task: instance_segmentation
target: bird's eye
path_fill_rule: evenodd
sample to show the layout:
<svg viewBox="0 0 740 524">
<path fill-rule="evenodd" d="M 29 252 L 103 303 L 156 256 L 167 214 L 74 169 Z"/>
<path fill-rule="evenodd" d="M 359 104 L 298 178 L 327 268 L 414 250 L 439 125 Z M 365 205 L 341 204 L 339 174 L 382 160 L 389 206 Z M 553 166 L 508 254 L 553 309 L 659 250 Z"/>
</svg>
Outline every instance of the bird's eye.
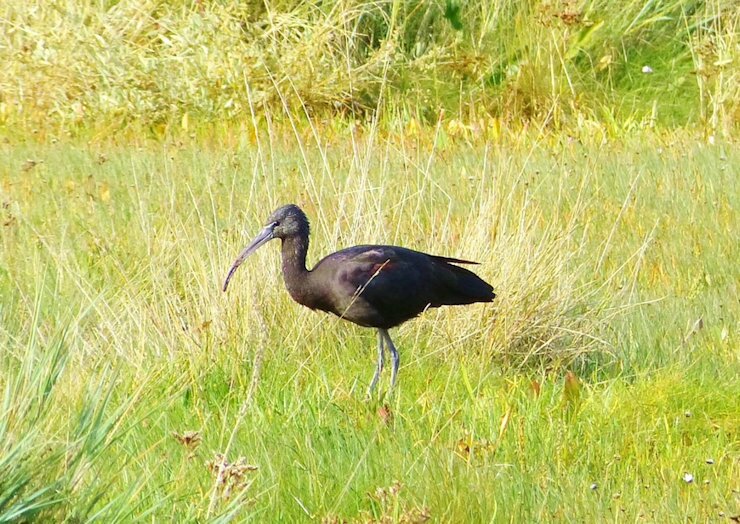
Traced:
<svg viewBox="0 0 740 524">
<path fill-rule="evenodd" d="M 273 223 L 273 227 L 276 227 L 280 225 L 280 221 L 274 221 Z"/>
</svg>

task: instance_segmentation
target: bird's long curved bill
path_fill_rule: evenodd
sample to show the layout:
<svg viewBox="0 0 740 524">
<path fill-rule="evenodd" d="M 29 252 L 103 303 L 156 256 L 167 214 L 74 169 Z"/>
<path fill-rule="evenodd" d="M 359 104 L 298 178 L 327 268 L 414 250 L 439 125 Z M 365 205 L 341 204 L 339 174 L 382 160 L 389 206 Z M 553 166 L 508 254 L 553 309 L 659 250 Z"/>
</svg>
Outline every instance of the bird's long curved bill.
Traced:
<svg viewBox="0 0 740 524">
<path fill-rule="evenodd" d="M 230 280 L 237 269 L 241 265 L 243 261 L 253 253 L 261 246 L 273 238 L 273 226 L 271 225 L 264 228 L 240 254 L 234 262 L 229 271 L 223 286 L 223 291 L 226 291 Z"/>
</svg>

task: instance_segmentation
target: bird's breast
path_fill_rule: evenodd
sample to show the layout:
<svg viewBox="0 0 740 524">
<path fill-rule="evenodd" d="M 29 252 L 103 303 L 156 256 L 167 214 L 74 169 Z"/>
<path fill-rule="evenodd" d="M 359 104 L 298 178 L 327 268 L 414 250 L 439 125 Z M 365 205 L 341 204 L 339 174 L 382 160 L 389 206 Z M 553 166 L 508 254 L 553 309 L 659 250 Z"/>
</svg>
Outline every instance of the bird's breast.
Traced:
<svg viewBox="0 0 740 524">
<path fill-rule="evenodd" d="M 327 298 L 326 291 L 319 286 L 314 286 L 310 279 L 305 279 L 298 281 L 291 279 L 285 279 L 286 288 L 292 299 L 299 304 L 314 310 L 330 311 L 331 303 Z"/>
</svg>

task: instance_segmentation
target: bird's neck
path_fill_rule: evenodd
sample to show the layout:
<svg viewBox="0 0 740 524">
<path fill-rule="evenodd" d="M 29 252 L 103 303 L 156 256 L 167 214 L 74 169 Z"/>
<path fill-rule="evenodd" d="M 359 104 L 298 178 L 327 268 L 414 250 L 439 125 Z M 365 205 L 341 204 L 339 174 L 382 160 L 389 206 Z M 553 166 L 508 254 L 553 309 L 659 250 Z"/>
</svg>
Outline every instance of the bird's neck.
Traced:
<svg viewBox="0 0 740 524">
<path fill-rule="evenodd" d="M 304 304 L 303 300 L 308 282 L 308 276 L 309 272 L 306 267 L 306 259 L 309 241 L 307 237 L 300 237 L 299 236 L 282 239 L 282 267 L 283 275 L 286 287 L 293 298 L 298 302 Z"/>
</svg>

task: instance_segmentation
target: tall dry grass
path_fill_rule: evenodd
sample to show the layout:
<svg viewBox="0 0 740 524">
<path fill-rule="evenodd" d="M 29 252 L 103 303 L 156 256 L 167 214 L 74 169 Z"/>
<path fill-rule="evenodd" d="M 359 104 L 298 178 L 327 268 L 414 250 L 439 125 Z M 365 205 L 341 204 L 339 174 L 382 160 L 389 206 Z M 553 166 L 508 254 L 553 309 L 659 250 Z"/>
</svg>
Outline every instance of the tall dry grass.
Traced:
<svg viewBox="0 0 740 524">
<path fill-rule="evenodd" d="M 280 114 L 284 103 L 294 112 L 304 107 L 315 114 L 343 114 L 362 119 L 378 109 L 385 115 L 402 114 L 433 125 L 441 109 L 466 121 L 491 116 L 508 121 L 531 120 L 569 128 L 582 117 L 620 125 L 633 120 L 667 124 L 700 123 L 713 133 L 731 133 L 737 122 L 737 8 L 725 1 L 615 2 L 487 2 L 465 3 L 432 1 L 238 2 L 203 1 L 164 3 L 151 0 L 112 2 L 30 2 L 10 0 L 0 10 L 0 59 L 5 73 L 0 80 L 0 122 L 32 131 L 47 128 L 79 133 L 87 124 L 110 131 L 129 126 L 193 126 L 195 122 L 248 119 L 250 105 Z"/>
</svg>

